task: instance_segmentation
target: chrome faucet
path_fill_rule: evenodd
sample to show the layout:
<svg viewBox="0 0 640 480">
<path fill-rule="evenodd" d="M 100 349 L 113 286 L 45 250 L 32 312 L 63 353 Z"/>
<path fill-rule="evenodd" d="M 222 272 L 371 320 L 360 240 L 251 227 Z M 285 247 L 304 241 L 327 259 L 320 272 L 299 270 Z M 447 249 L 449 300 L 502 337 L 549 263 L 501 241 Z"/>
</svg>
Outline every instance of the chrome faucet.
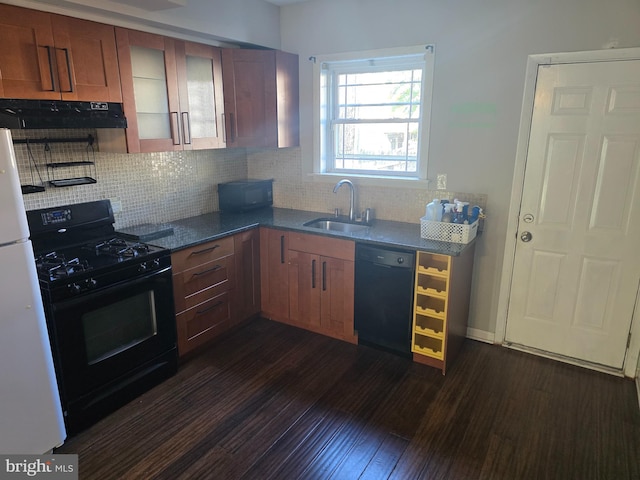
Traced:
<svg viewBox="0 0 640 480">
<path fill-rule="evenodd" d="M 344 184 L 348 185 L 350 189 L 350 195 L 349 216 L 349 221 L 355 221 L 354 205 L 355 201 L 355 188 L 353 184 L 350 180 L 346 179 L 342 179 L 336 184 L 333 190 L 334 193 L 337 193 L 338 189 Z"/>
</svg>

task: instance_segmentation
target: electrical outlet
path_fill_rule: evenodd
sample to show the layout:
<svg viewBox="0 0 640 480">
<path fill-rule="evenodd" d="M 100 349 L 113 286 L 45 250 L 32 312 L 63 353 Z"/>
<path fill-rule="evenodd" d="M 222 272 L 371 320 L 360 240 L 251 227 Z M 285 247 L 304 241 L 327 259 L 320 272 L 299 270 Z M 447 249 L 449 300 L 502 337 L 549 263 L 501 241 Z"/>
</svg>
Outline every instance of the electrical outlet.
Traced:
<svg viewBox="0 0 640 480">
<path fill-rule="evenodd" d="M 111 204 L 114 215 L 120 213 L 122 210 L 122 204 L 121 200 L 116 198 L 111 200 Z"/>
<path fill-rule="evenodd" d="M 446 190 L 447 186 L 447 174 L 437 174 L 437 187 L 435 187 L 439 190 Z"/>
</svg>

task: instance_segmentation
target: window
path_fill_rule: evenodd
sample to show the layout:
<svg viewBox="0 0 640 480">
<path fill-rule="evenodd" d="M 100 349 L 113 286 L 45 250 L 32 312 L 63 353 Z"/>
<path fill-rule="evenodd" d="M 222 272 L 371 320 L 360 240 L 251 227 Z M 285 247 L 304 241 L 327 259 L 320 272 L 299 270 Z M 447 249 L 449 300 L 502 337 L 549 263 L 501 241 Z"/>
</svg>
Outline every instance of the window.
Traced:
<svg viewBox="0 0 640 480">
<path fill-rule="evenodd" d="M 434 49 L 431 45 L 408 48 L 317 57 L 315 66 L 317 110 L 316 120 L 317 136 L 315 172 L 329 174 L 355 174 L 379 177 L 425 178 L 426 162 L 434 57 Z"/>
</svg>

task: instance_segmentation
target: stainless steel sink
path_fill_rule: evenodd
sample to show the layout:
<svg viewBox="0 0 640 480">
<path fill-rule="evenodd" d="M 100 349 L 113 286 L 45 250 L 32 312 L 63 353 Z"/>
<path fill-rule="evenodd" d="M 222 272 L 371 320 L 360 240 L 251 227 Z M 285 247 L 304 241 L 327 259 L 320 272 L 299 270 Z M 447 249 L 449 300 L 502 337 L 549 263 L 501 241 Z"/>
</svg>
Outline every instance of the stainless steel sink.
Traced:
<svg viewBox="0 0 640 480">
<path fill-rule="evenodd" d="M 326 230 L 347 233 L 354 233 L 366 231 L 369 227 L 367 224 L 358 224 L 344 221 L 334 218 L 318 218 L 305 223 L 304 226 Z"/>
</svg>

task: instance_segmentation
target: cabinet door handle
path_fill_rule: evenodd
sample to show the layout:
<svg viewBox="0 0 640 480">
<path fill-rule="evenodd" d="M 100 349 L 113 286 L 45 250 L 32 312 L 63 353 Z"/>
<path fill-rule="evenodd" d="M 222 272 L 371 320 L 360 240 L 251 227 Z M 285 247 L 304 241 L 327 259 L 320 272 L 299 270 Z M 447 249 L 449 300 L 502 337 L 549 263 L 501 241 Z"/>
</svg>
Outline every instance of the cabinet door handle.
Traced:
<svg viewBox="0 0 640 480">
<path fill-rule="evenodd" d="M 312 280 L 312 288 L 314 288 L 316 287 L 315 282 L 315 276 L 316 262 L 315 258 L 312 262 L 311 276 Z"/>
<path fill-rule="evenodd" d="M 207 253 L 216 249 L 220 247 L 220 245 L 218 244 L 216 244 L 212 246 L 201 250 L 191 252 L 189 255 L 189 256 L 194 255 L 198 255 L 202 254 Z"/>
<path fill-rule="evenodd" d="M 178 117 L 178 112 L 170 112 L 170 122 L 171 134 L 173 145 L 180 145 L 180 131 Z"/>
<path fill-rule="evenodd" d="M 284 235 L 281 235 L 280 240 L 280 248 L 281 264 L 284 264 L 285 262 L 285 244 Z"/>
<path fill-rule="evenodd" d="M 182 119 L 183 141 L 185 145 L 187 145 L 191 144 L 190 120 L 189 113 L 189 112 L 182 112 Z"/>
<path fill-rule="evenodd" d="M 221 265 L 215 265 L 215 266 L 206 270 L 199 272 L 194 273 L 192 274 L 192 278 L 198 276 L 205 275 L 219 270 L 223 268 Z"/>
<path fill-rule="evenodd" d="M 323 261 L 322 264 L 322 290 L 325 291 L 326 291 L 326 261 Z"/>
<path fill-rule="evenodd" d="M 40 65 L 41 73 L 41 77 L 42 87 L 43 91 L 55 91 L 55 80 L 53 67 L 52 50 L 52 46 L 44 46 L 38 48 L 45 48 L 47 53 L 48 69 L 48 73 L 49 79 L 45 78 L 43 70 L 42 65 Z M 38 58 L 40 63 L 40 55 L 38 49 Z M 50 85 L 50 88 L 45 88 L 45 85 Z"/>
<path fill-rule="evenodd" d="M 221 114 L 222 124 L 222 133 L 223 143 L 226 143 L 227 141 L 226 126 L 226 121 L 225 114 L 223 113 Z"/>
<path fill-rule="evenodd" d="M 71 93 L 74 91 L 73 86 L 73 81 L 72 77 L 70 57 L 68 48 L 56 48 L 56 62 L 58 66 L 59 78 L 60 81 L 63 76 L 61 72 L 60 64 L 57 57 L 57 52 L 61 50 L 64 52 L 65 56 L 64 64 L 64 69 L 66 69 L 66 76 L 68 83 L 68 89 L 63 89 L 62 85 L 60 85 L 60 91 L 64 93 Z"/>
<path fill-rule="evenodd" d="M 196 315 L 201 315 L 210 311 L 220 306 L 225 302 L 222 301 L 218 301 L 213 305 L 202 310 L 198 310 L 196 311 Z"/>
<path fill-rule="evenodd" d="M 230 136 L 230 143 L 234 143 L 236 140 L 236 135 L 237 125 L 235 122 L 235 116 L 233 113 L 229 113 Z"/>
</svg>

